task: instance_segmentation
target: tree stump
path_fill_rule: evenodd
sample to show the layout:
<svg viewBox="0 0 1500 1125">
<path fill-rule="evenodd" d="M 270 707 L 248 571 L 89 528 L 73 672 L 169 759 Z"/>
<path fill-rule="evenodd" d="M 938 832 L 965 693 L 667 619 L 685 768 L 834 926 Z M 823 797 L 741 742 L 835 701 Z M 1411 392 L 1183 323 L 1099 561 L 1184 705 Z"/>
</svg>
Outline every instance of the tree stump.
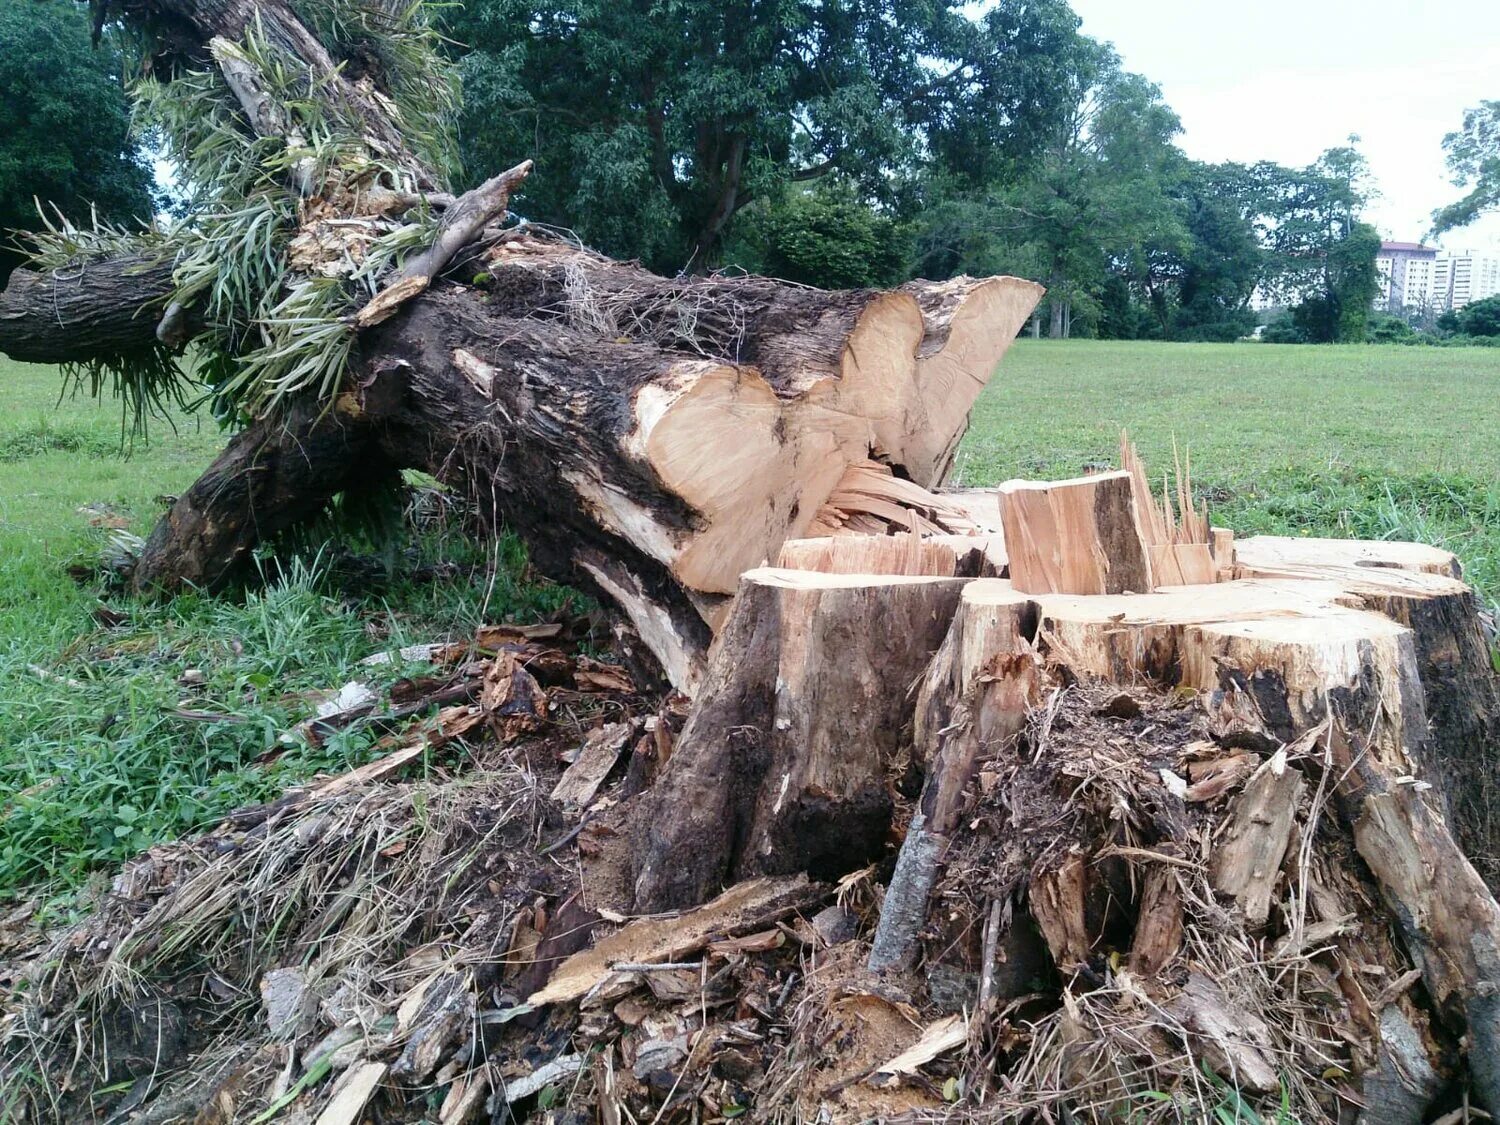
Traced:
<svg viewBox="0 0 1500 1125">
<path fill-rule="evenodd" d="M 914 702 L 908 693 L 946 633 L 965 582 L 961 579 L 890 575 L 840 575 L 810 571 L 763 569 L 746 572 L 686 727 L 643 807 L 629 817 L 636 835 L 631 847 L 637 909 L 653 911 L 701 903 L 728 880 L 806 869 L 816 875 L 841 874 L 877 855 L 889 830 L 892 802 L 887 776 L 908 740 Z"/>
</svg>

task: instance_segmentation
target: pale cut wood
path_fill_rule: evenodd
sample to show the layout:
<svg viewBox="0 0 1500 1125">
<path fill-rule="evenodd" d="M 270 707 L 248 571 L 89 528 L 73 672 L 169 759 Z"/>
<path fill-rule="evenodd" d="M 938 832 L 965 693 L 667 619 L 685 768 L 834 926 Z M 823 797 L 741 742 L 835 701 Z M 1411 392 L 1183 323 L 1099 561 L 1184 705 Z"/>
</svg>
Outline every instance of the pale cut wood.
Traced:
<svg viewBox="0 0 1500 1125">
<path fill-rule="evenodd" d="M 1003 526 L 1000 513 L 998 489 L 993 488 L 946 488 L 937 490 L 946 502 L 963 513 L 973 525 L 977 533 L 994 536 L 1003 536 Z"/>
<path fill-rule="evenodd" d="M 1208 544 L 1189 543 L 1185 544 L 1156 544 L 1149 547 L 1153 578 L 1157 586 L 1198 585 L 1219 582 L 1220 569 Z"/>
<path fill-rule="evenodd" d="M 639 910 L 658 910 L 700 902 L 729 880 L 799 870 L 839 875 L 861 856 L 873 859 L 885 841 L 893 805 L 885 776 L 904 744 L 914 705 L 910 689 L 943 639 L 966 582 L 962 579 L 895 575 L 854 575 L 767 568 L 746 572 L 696 702 L 668 764 L 649 793 L 633 839 L 624 840 Z"/>
<path fill-rule="evenodd" d="M 635 730 L 634 724 L 626 722 L 606 724 L 588 735 L 574 760 L 563 773 L 551 794 L 551 799 L 569 808 L 579 810 L 587 808 L 602 784 L 617 762 Z"/>
<path fill-rule="evenodd" d="M 896 535 L 842 535 L 786 541 L 776 561 L 777 567 L 847 574 L 902 574 L 947 577 L 997 577 L 1003 574 L 1007 564 L 1001 535 L 920 535 L 908 533 Z"/>
<path fill-rule="evenodd" d="M 1286 750 L 1280 749 L 1260 767 L 1235 799 L 1227 831 L 1218 841 L 1212 857 L 1211 870 L 1214 889 L 1235 899 L 1251 926 L 1263 926 L 1268 919 L 1280 878 L 1282 862 L 1290 843 L 1299 802 L 1305 786 L 1301 772 L 1288 766 Z"/>
<path fill-rule="evenodd" d="M 1169 488 L 1167 476 L 1163 477 L 1160 505 L 1155 499 L 1144 464 L 1126 431 L 1121 431 L 1121 470 L 1129 473 L 1143 538 L 1150 549 L 1211 545 L 1213 540 L 1208 521 L 1206 502 L 1198 511 L 1192 505 L 1191 465 L 1190 450 L 1185 463 L 1179 458 L 1174 439 L 1173 454 L 1176 488 Z M 1194 577 L 1203 573 L 1197 552 L 1189 552 L 1179 568 L 1171 552 L 1162 551 L 1168 575 L 1179 575 L 1181 582 L 1157 575 L 1158 584 L 1186 584 L 1190 582 L 1215 580 L 1213 575 L 1204 578 Z"/>
<path fill-rule="evenodd" d="M 960 440 L 967 429 L 970 409 L 1044 292 L 1041 286 L 1013 278 L 974 279 L 962 277 L 946 282 L 912 282 L 902 287 L 919 301 L 927 330 L 919 348 L 913 384 L 915 392 L 888 426 L 901 436 L 885 439 L 915 482 L 931 489 L 941 484 L 949 473 Z"/>
<path fill-rule="evenodd" d="M 895 475 L 889 466 L 869 459 L 851 463 L 803 533 L 808 538 L 836 535 L 875 535 L 906 532 L 927 535 L 971 532 L 976 530 L 961 507 L 949 503 L 944 496 Z"/>
<path fill-rule="evenodd" d="M 526 999 L 531 1007 L 578 1000 L 607 978 L 618 964 L 673 962 L 704 947 L 711 939 L 727 937 L 764 926 L 795 910 L 807 900 L 809 884 L 805 876 L 786 878 L 759 878 L 738 883 L 704 905 L 681 915 L 635 920 L 581 952 L 570 957 L 559 966 L 544 986 Z"/>
<path fill-rule="evenodd" d="M 1455 579 L 1461 577 L 1461 568 L 1453 552 L 1423 544 L 1399 541 L 1374 541 L 1272 536 L 1261 535 L 1235 541 L 1236 575 L 1242 577 L 1351 575 L 1361 570 L 1382 568 L 1425 572 Z"/>
<path fill-rule="evenodd" d="M 954 549 L 945 542 L 911 533 L 896 535 L 835 536 L 794 540 L 785 542 L 776 561 L 776 567 L 846 574 L 886 574 L 952 577 L 957 574 L 958 560 Z"/>
<path fill-rule="evenodd" d="M 1215 527 L 1211 529 L 1210 545 L 1217 570 L 1215 581 L 1227 581 L 1236 577 L 1235 570 L 1237 551 L 1235 534 L 1231 529 Z"/>
<path fill-rule="evenodd" d="M 1150 561 L 1140 529 L 1130 473 L 1115 472 L 1055 482 L 1009 481 L 1000 486 L 1000 501 L 1011 579 L 1018 590 L 1029 593 L 1103 594 L 1146 593 L 1154 588 Z"/>
</svg>

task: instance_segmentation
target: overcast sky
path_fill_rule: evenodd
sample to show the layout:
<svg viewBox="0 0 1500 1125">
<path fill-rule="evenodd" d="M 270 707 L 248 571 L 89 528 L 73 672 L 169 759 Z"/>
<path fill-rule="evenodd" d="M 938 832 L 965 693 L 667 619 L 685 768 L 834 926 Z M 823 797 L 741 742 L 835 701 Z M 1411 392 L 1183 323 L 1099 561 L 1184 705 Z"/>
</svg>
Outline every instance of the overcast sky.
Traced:
<svg viewBox="0 0 1500 1125">
<path fill-rule="evenodd" d="M 1442 0 L 1429 4 L 1383 0 L 1264 0 L 1246 5 L 1197 0 L 1071 0 L 1087 34 L 1114 43 L 1127 67 L 1157 83 L 1183 122 L 1180 144 L 1191 157 L 1209 161 L 1266 159 L 1302 166 L 1352 133 L 1358 134 L 1380 193 L 1367 215 L 1387 239 L 1418 240 L 1428 228 L 1432 211 L 1462 195 L 1449 181 L 1441 147 L 1442 135 L 1459 127 L 1464 108 L 1500 96 L 1500 0 Z M 1441 242 L 1446 248 L 1500 248 L 1500 216 L 1492 215 L 1470 227 L 1449 233 Z"/>
</svg>

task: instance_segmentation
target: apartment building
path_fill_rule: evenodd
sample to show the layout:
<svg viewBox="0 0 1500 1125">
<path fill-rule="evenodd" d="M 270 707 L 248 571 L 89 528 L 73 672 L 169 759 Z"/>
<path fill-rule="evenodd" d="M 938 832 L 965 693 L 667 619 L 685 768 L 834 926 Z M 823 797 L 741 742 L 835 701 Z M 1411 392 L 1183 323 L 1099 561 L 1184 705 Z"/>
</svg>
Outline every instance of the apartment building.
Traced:
<svg viewBox="0 0 1500 1125">
<path fill-rule="evenodd" d="M 1439 253 L 1437 249 L 1417 243 L 1384 241 L 1375 260 L 1380 288 L 1377 306 L 1395 313 L 1407 308 L 1425 308 L 1432 303 L 1434 273 Z"/>
<path fill-rule="evenodd" d="M 1500 252 L 1457 251 L 1437 256 L 1432 267 L 1431 293 L 1433 306 L 1442 309 L 1459 309 L 1472 302 L 1500 294 Z"/>
</svg>

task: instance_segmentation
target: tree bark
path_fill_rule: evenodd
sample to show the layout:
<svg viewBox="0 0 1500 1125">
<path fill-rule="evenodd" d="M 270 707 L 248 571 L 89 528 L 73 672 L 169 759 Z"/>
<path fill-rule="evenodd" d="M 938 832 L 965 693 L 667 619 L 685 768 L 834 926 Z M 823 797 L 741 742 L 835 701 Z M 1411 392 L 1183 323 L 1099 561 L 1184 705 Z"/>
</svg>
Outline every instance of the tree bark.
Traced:
<svg viewBox="0 0 1500 1125">
<path fill-rule="evenodd" d="M 523 535 L 544 573 L 594 590 L 618 604 L 679 688 L 691 690 L 703 670 L 706 645 L 741 572 L 775 558 L 781 544 L 809 525 L 850 466 L 875 457 L 913 489 L 946 473 L 971 404 L 1036 300 L 1037 286 L 1009 279 L 914 284 L 901 291 L 828 293 L 753 279 L 665 279 L 556 242 L 511 236 L 474 267 L 487 291 L 452 284 L 425 292 L 362 334 L 344 391 L 327 410 L 335 429 L 324 427 L 318 405 L 263 421 L 230 448 L 153 533 L 138 574 L 141 585 L 217 584 L 229 578 L 263 532 L 281 530 L 314 512 L 349 481 L 390 466 L 422 468 L 467 487 L 493 518 Z M 54 361 L 85 358 L 101 347 L 154 347 L 155 325 L 119 313 L 126 272 L 91 268 L 78 283 L 28 276 L 6 298 L 15 315 L 0 321 L 0 348 Z M 111 302 L 96 334 L 58 330 L 51 310 L 61 285 L 69 327 L 95 318 L 100 300 Z M 152 273 L 156 300 L 167 291 L 163 273 Z M 239 482 L 251 464 L 263 483 Z"/>
<path fill-rule="evenodd" d="M 0 351 L 21 362 L 68 363 L 150 355 L 159 348 L 155 329 L 172 291 L 172 263 L 132 255 L 98 262 L 90 262 L 44 274 L 24 269 L 15 270 L 0 297 Z"/>
<path fill-rule="evenodd" d="M 965 580 L 902 576 L 836 575 L 806 571 L 766 569 L 747 572 L 691 717 L 645 805 L 631 815 L 636 837 L 628 842 L 637 909 L 655 911 L 702 902 L 723 883 L 755 875 L 808 869 L 815 877 L 837 876 L 877 855 L 889 829 L 892 804 L 886 781 L 913 714 L 907 690 L 941 641 Z"/>
</svg>

